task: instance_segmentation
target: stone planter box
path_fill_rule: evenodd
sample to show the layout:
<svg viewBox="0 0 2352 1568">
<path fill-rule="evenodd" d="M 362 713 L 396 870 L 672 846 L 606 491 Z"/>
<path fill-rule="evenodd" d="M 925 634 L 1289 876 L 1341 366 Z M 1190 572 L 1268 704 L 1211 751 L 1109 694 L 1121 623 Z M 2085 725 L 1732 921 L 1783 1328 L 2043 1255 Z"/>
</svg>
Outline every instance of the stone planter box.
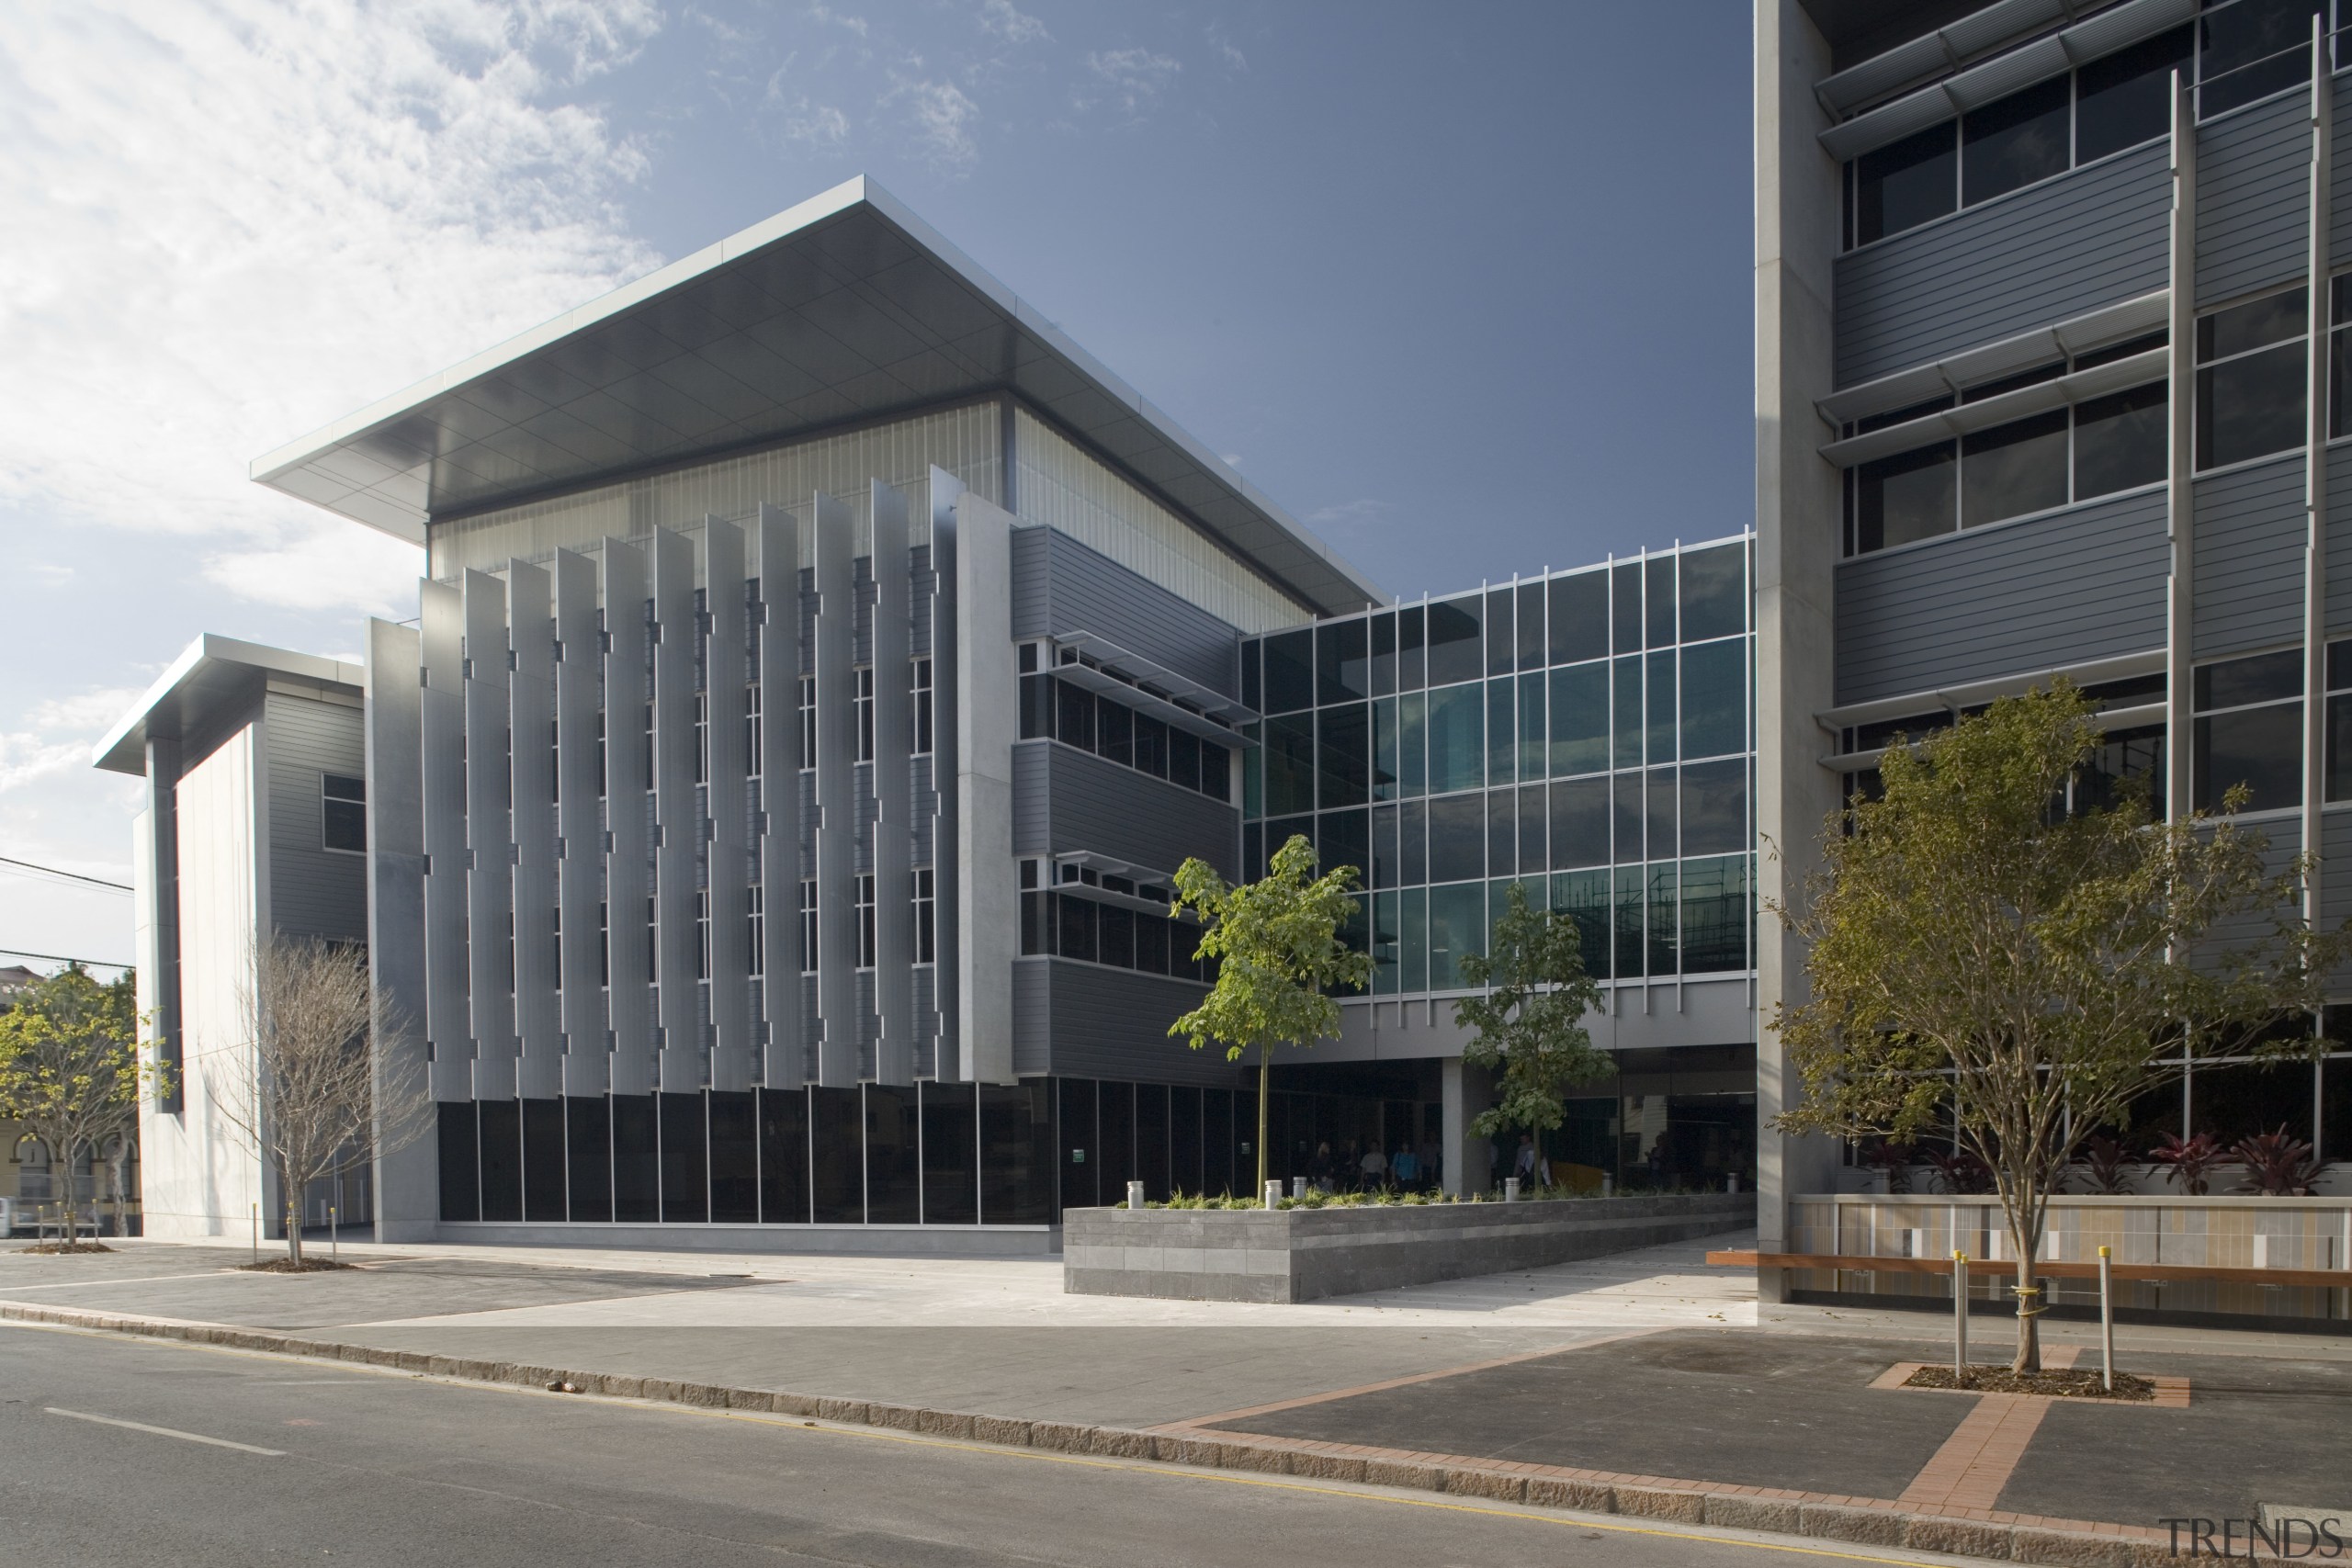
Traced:
<svg viewBox="0 0 2352 1568">
<path fill-rule="evenodd" d="M 1551 1265 L 1747 1228 L 1757 1223 L 1754 1194 L 1702 1195 L 1264 1211 L 1076 1209 L 1064 1213 L 1065 1292 L 1187 1299 L 1285 1303 Z"/>
</svg>

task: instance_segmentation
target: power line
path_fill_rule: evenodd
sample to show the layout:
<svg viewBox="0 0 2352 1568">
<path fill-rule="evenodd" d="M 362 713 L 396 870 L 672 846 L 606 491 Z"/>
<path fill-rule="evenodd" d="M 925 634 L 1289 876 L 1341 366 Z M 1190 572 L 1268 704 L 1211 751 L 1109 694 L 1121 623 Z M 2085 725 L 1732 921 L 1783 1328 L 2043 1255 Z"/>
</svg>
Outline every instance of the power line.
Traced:
<svg viewBox="0 0 2352 1568">
<path fill-rule="evenodd" d="M 135 891 L 130 886 L 0 855 L 0 864 L 15 866 L 30 871 L 127 893 Z"/>
<path fill-rule="evenodd" d="M 131 964 L 58 955 L 0 948 L 0 956 L 28 958 L 41 961 L 119 969 L 131 969 Z"/>
</svg>

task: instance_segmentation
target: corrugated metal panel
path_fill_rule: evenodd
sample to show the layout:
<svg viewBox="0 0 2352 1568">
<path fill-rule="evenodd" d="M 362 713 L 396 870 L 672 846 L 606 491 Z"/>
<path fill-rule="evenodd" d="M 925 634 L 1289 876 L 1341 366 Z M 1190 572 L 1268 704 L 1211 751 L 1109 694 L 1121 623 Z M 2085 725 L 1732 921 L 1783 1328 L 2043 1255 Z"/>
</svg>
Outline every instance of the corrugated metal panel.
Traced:
<svg viewBox="0 0 2352 1568">
<path fill-rule="evenodd" d="M 1973 531 L 1923 547 L 1843 561 L 1836 571 L 1837 702 L 1847 704 L 2160 647 L 2166 637 L 2165 585 L 2168 564 L 2164 493 L 2154 490 L 2092 504 L 2032 522 Z"/>
<path fill-rule="evenodd" d="M 1012 747 L 1012 852 L 1019 856 L 1047 853 L 1051 846 L 1051 795 L 1049 754 L 1055 748 L 1051 741 L 1036 740 L 1018 743 Z"/>
<path fill-rule="evenodd" d="M 1222 1087 L 1232 1084 L 1236 1072 L 1220 1047 L 1195 1051 L 1166 1032 L 1178 1018 L 1198 1005 L 1206 987 L 1161 976 L 1068 961 L 1053 960 L 1023 967 L 1050 973 L 1050 1057 L 1046 1070 L 1059 1075 Z"/>
<path fill-rule="evenodd" d="M 2324 863 L 2321 888 L 2322 923 L 2332 928 L 2352 918 L 2352 807 L 2327 810 L 2322 816 L 2321 840 Z"/>
<path fill-rule="evenodd" d="M 1016 962 L 1011 966 L 1012 1000 L 1012 1066 L 1016 1076 L 1028 1077 L 1048 1073 L 1051 1062 L 1050 1028 L 1051 970 L 1054 966 L 1050 961 Z"/>
<path fill-rule="evenodd" d="M 1231 626 L 1069 536 L 1052 533 L 1049 536 L 1049 629 L 1053 633 L 1091 632 L 1229 697 L 1238 695 L 1237 633 Z"/>
<path fill-rule="evenodd" d="M 2335 446 L 2327 452 L 2327 498 L 2326 624 L 2331 634 L 2352 629 L 2352 446 Z"/>
<path fill-rule="evenodd" d="M 1047 744 L 1052 852 L 1091 851 L 1171 874 L 1188 856 L 1204 859 L 1228 879 L 1238 875 L 1238 815 L 1231 807 L 1066 746 Z M 1016 834 L 1020 831 L 1020 807 L 1016 804 Z M 1016 761 L 1016 802 L 1020 774 Z"/>
<path fill-rule="evenodd" d="M 1834 273 L 1838 385 L 1847 386 L 2077 315 L 2167 285 L 2166 228 L 2170 201 L 2165 146 L 2157 142 L 1839 258 Z"/>
<path fill-rule="evenodd" d="M 2195 515 L 2193 653 L 2198 659 L 2301 640 L 2303 593 L 2301 560 L 2306 534 L 2301 453 L 2195 482 Z"/>
<path fill-rule="evenodd" d="M 324 849 L 322 774 L 330 773 L 356 779 L 364 775 L 363 715 L 359 708 L 271 692 L 263 701 L 269 863 L 268 910 L 274 928 L 286 933 L 363 942 L 367 938 L 366 856 Z"/>
<path fill-rule="evenodd" d="M 2198 293 L 2201 304 L 2303 276 L 2307 269 L 2311 133 L 2308 93 L 2299 91 L 2256 106 L 2200 130 L 2198 157 Z"/>
<path fill-rule="evenodd" d="M 1017 640 L 1047 636 L 1051 631 L 1050 596 L 1052 530 L 1040 525 L 1012 530 L 1011 536 L 1012 593 L 1012 636 Z"/>
</svg>

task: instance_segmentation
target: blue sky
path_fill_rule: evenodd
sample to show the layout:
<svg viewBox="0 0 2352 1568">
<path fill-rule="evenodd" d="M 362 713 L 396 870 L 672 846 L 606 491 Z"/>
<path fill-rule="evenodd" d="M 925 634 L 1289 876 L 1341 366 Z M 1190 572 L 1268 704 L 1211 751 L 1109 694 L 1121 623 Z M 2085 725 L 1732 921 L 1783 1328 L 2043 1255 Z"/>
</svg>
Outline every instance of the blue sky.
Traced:
<svg viewBox="0 0 2352 1568">
<path fill-rule="evenodd" d="M 0 854 L 123 876 L 130 788 L 88 771 L 88 744 L 199 630 L 347 654 L 365 613 L 412 614 L 416 553 L 249 485 L 246 461 L 376 397 L 855 174 L 869 174 L 1393 592 L 1410 595 L 1746 527 L 1751 507 L 1748 16 L 1730 0 L 1658 9 L 1599 3 L 1122 5 L 1001 0 L 655 5 L 640 0 L 424 0 L 359 6 L 318 0 L 29 0 L 0 17 L 0 524 L 16 547 L 16 609 L 0 625 Z M 0 875 L 0 946 L 127 958 L 129 900 Z"/>
</svg>

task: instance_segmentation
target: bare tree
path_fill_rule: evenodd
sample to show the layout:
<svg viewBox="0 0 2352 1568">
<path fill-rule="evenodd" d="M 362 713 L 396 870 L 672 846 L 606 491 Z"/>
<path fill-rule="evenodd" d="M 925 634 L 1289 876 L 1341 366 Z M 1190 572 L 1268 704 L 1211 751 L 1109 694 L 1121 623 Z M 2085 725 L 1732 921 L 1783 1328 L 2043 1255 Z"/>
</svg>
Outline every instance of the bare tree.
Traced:
<svg viewBox="0 0 2352 1568">
<path fill-rule="evenodd" d="M 311 1183 L 334 1178 L 416 1142 L 430 1131 L 432 1108 L 421 1071 L 406 1055 L 387 1049 L 391 1041 L 370 1038 L 375 1016 L 399 1021 L 369 978 L 364 949 L 312 938 L 277 935 L 256 950 L 251 986 L 241 997 L 247 1037 L 214 1093 L 225 1120 L 276 1174 L 288 1212 L 288 1260 L 302 1268 L 300 1204 Z"/>
</svg>

